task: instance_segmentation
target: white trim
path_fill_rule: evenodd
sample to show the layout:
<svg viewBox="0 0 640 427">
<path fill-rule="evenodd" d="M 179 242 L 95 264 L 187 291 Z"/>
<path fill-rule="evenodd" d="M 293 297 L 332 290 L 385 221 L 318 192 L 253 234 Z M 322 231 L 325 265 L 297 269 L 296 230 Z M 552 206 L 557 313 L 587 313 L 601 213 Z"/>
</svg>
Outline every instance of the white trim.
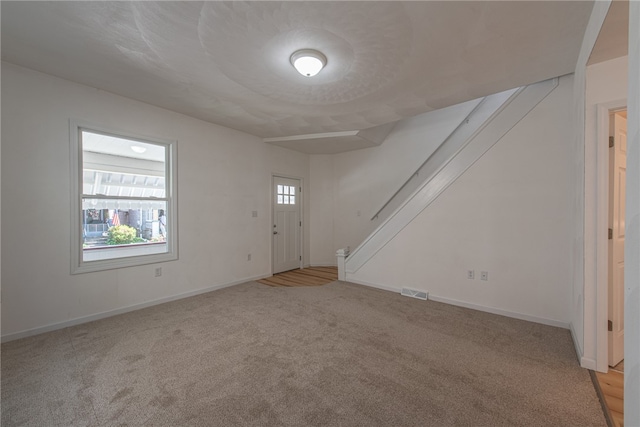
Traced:
<svg viewBox="0 0 640 427">
<path fill-rule="evenodd" d="M 573 343 L 580 366 L 587 369 L 596 370 L 596 361 L 593 359 L 584 357 L 581 348 L 580 350 L 578 339 L 577 341 L 577 336 L 574 329 L 573 323 L 570 323 L 570 332 Z"/>
<path fill-rule="evenodd" d="M 465 136 L 464 142 L 452 153 L 445 158 L 439 159 L 437 169 L 425 179 L 424 183 L 416 190 L 350 254 L 346 261 L 346 272 L 354 274 L 410 223 L 441 194 L 505 135 L 558 86 L 558 77 L 516 89 L 487 96 L 475 111 L 481 119 L 479 125 L 470 136 Z M 471 115 L 470 120 L 475 116 Z"/>
<path fill-rule="evenodd" d="M 404 201 L 392 211 L 386 219 L 350 253 L 345 265 L 347 273 L 355 273 L 412 221 L 421 212 L 427 207 L 454 181 L 475 162 L 478 158 L 468 158 L 469 150 L 464 150 L 470 143 L 505 106 L 511 103 L 523 89 L 518 88 L 485 97 L 462 122 L 470 122 L 465 126 L 458 126 L 434 153 L 443 153 L 434 162 L 434 166 L 427 175 L 423 174 L 423 180 Z M 453 146 L 453 153 L 442 149 L 446 146 Z M 429 158 L 420 168 L 418 172 L 429 164 Z M 387 204 L 395 198 L 395 193 Z M 384 205 L 376 215 L 384 210 Z"/>
<path fill-rule="evenodd" d="M 443 297 L 441 297 L 429 294 L 429 299 L 434 301 L 462 307 L 513 318 L 556 327 L 567 329 L 570 327 L 569 323 L 552 319 L 543 318 L 526 314 L 519 313 L 486 306 L 480 305 Z"/>
<path fill-rule="evenodd" d="M 307 226 L 304 217 L 304 178 L 286 174 L 272 173 L 271 176 L 269 195 L 271 202 L 271 222 L 269 227 L 270 239 L 271 268 L 271 272 L 273 275 L 274 267 L 274 250 L 273 252 L 274 241 L 272 232 L 275 221 L 275 215 L 274 215 L 276 203 L 275 202 L 276 198 L 275 187 L 274 185 L 276 177 L 295 180 L 299 180 L 300 190 L 298 196 L 299 201 L 298 205 L 299 209 L 299 220 L 303 223 L 300 232 L 300 239 L 299 243 L 300 247 L 300 257 L 299 268 L 304 268 L 306 260 L 304 248 L 304 241 L 305 230 Z"/>
<path fill-rule="evenodd" d="M 576 143 L 579 150 L 578 168 L 583 161 L 583 170 L 577 170 L 576 183 L 583 192 L 580 200 L 581 206 L 576 206 L 575 213 L 578 221 L 583 221 L 575 231 L 578 240 L 581 235 L 583 244 L 579 244 L 574 253 L 573 303 L 576 308 L 572 314 L 572 322 L 583 324 L 582 346 L 577 339 L 576 351 L 583 354 L 587 354 L 589 359 L 596 356 L 592 353 L 595 322 L 593 309 L 595 296 L 589 293 L 595 292 L 594 286 L 595 276 L 595 242 L 595 231 L 588 226 L 595 227 L 594 217 L 587 207 L 593 200 L 588 196 L 593 195 L 594 188 L 587 188 L 588 178 L 594 176 L 592 169 L 590 176 L 591 161 L 594 155 L 588 151 L 594 148 L 586 145 L 587 136 L 586 131 L 586 85 L 587 63 L 607 15 L 612 0 L 595 1 L 585 31 L 575 69 L 574 90 L 574 125 L 576 133 Z M 591 240 L 591 247 L 586 243 Z M 575 299 L 580 297 L 581 301 Z"/>
<path fill-rule="evenodd" d="M 425 178 L 431 176 L 444 162 L 448 158 L 455 154 L 464 143 L 470 139 L 487 120 L 491 115 L 491 109 L 486 108 L 485 98 L 480 98 L 444 109 L 453 115 L 462 114 L 460 120 L 447 136 L 443 138 L 436 149 L 406 181 L 403 185 L 390 196 L 373 215 L 369 215 L 370 220 L 386 218 L 385 212 L 392 214 L 397 206 L 403 202 L 420 187 L 424 184 Z"/>
<path fill-rule="evenodd" d="M 402 288 L 400 287 L 395 287 L 382 284 L 375 283 L 359 280 L 355 280 L 349 277 L 348 273 L 347 275 L 346 282 L 352 283 L 365 286 L 396 293 L 400 293 Z"/>
<path fill-rule="evenodd" d="M 281 137 L 263 138 L 263 142 L 268 143 L 280 142 L 295 141 L 313 139 L 333 138 L 347 136 L 356 136 L 361 131 L 339 131 L 335 132 L 329 132 L 323 133 L 307 134 L 288 136 Z"/>
<path fill-rule="evenodd" d="M 272 276 L 269 274 L 250 277 L 220 285 L 203 288 L 153 300 L 95 314 L 76 318 L 69 320 L 5 335 L 0 338 L 2 343 L 57 330 L 82 324 L 126 313 L 157 305 L 199 295 L 244 283 L 258 280 Z"/>
<path fill-rule="evenodd" d="M 178 241 L 179 237 L 178 226 L 178 207 L 177 178 L 178 174 L 177 141 L 166 139 L 141 135 L 124 130 L 111 128 L 70 118 L 69 123 L 70 155 L 70 229 L 71 274 L 77 274 L 156 263 L 178 260 Z M 82 180 L 83 160 L 80 153 L 81 145 L 79 134 L 81 129 L 86 129 L 109 135 L 137 140 L 165 147 L 165 156 L 166 174 L 165 178 L 166 198 L 166 215 L 168 219 L 167 229 L 170 233 L 170 237 L 167 242 L 167 252 L 161 254 L 145 255 L 83 262 L 83 255 L 80 232 L 80 213 L 82 209 Z"/>
<path fill-rule="evenodd" d="M 85 262 L 109 259 L 114 259 L 162 254 L 166 253 L 166 242 L 161 242 L 159 243 L 148 243 L 99 247 L 94 247 L 86 250 L 83 254 L 83 258 Z"/>
<path fill-rule="evenodd" d="M 625 241 L 625 345 L 624 422 L 627 426 L 640 426 L 640 368 L 640 124 L 637 119 L 640 115 L 640 83 L 637 78 L 640 73 L 640 1 L 629 1 L 629 41 L 628 48 L 629 56 L 628 79 L 628 127 L 627 131 L 628 137 L 626 196 L 626 207 L 625 220 L 627 233 Z"/>
<path fill-rule="evenodd" d="M 592 225 L 593 229 L 586 229 L 584 235 L 584 252 L 585 256 L 584 271 L 584 289 L 595 289 L 594 302 L 585 300 L 585 307 L 595 305 L 595 331 L 590 331 L 588 327 L 589 322 L 584 322 L 585 330 L 585 337 L 595 334 L 595 354 L 586 356 L 586 360 L 593 361 L 594 368 L 588 368 L 604 372 L 608 371 L 608 334 L 607 330 L 608 308 L 608 239 L 607 232 L 608 228 L 609 190 L 609 116 L 610 112 L 626 108 L 628 99 L 620 99 L 613 101 L 596 105 L 596 134 L 594 140 L 595 147 L 585 147 L 585 176 L 594 178 L 595 185 L 591 188 L 585 188 L 585 204 L 590 200 L 595 200 L 595 212 L 584 207 L 585 227 Z M 583 315 L 591 315 L 586 311 Z M 595 155 L 595 160 L 589 157 Z"/>
<path fill-rule="evenodd" d="M 531 322 L 557 327 L 565 329 L 570 329 L 569 323 L 551 319 L 542 318 L 525 314 L 495 308 L 466 302 L 444 297 L 434 295 L 428 291 L 428 299 L 433 301 L 480 311 Z M 351 279 L 347 273 L 347 282 L 358 284 L 397 293 L 401 292 L 401 287 L 396 287 L 375 283 Z"/>
<path fill-rule="evenodd" d="M 314 264 L 308 264 L 304 266 L 306 267 L 337 267 L 337 264 L 335 263 L 312 263 Z"/>
</svg>

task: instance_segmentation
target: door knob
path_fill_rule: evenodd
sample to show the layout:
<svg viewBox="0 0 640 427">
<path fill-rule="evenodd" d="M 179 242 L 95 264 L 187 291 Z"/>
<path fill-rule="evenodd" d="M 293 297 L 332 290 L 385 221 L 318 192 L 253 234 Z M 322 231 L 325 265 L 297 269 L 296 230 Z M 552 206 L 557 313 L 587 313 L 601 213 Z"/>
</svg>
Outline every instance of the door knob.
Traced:
<svg viewBox="0 0 640 427">
<path fill-rule="evenodd" d="M 279 233 L 276 231 L 274 231 L 273 234 L 276 235 Z"/>
</svg>

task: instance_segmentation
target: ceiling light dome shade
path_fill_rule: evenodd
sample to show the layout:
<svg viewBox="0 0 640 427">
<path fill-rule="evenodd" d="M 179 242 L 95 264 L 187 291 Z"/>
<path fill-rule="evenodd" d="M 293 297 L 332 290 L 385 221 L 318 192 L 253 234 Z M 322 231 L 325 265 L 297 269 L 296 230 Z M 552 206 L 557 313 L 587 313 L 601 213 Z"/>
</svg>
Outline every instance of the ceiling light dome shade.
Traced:
<svg viewBox="0 0 640 427">
<path fill-rule="evenodd" d="M 321 52 L 310 49 L 304 49 L 294 52 L 291 56 L 290 60 L 292 64 L 300 74 L 307 77 L 311 77 L 316 75 L 323 69 L 327 62 L 326 57 Z"/>
</svg>

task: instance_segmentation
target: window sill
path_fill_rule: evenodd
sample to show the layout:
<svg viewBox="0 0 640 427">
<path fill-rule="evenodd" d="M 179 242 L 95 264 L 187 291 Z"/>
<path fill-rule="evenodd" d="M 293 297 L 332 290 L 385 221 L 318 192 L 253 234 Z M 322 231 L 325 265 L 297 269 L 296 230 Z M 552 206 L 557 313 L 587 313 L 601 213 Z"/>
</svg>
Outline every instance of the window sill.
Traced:
<svg viewBox="0 0 640 427">
<path fill-rule="evenodd" d="M 120 268 L 177 260 L 177 254 L 169 252 L 166 241 L 151 243 L 88 248 L 82 250 L 82 256 L 83 260 L 80 265 L 72 269 L 72 274 L 78 274 Z"/>
</svg>

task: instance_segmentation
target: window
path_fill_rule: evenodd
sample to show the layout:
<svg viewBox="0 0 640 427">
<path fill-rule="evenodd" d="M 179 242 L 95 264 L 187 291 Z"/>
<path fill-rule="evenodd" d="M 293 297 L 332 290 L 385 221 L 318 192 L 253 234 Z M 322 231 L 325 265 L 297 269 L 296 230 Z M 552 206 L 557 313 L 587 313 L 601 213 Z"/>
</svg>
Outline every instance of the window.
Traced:
<svg viewBox="0 0 640 427">
<path fill-rule="evenodd" d="M 80 273 L 173 260 L 177 259 L 176 170 L 176 143 L 120 134 L 97 127 L 71 123 L 72 179 L 72 273 Z"/>
<path fill-rule="evenodd" d="M 277 204 L 288 204 L 295 205 L 296 203 L 295 201 L 296 197 L 295 195 L 296 187 L 292 186 L 283 185 L 277 184 Z"/>
</svg>

